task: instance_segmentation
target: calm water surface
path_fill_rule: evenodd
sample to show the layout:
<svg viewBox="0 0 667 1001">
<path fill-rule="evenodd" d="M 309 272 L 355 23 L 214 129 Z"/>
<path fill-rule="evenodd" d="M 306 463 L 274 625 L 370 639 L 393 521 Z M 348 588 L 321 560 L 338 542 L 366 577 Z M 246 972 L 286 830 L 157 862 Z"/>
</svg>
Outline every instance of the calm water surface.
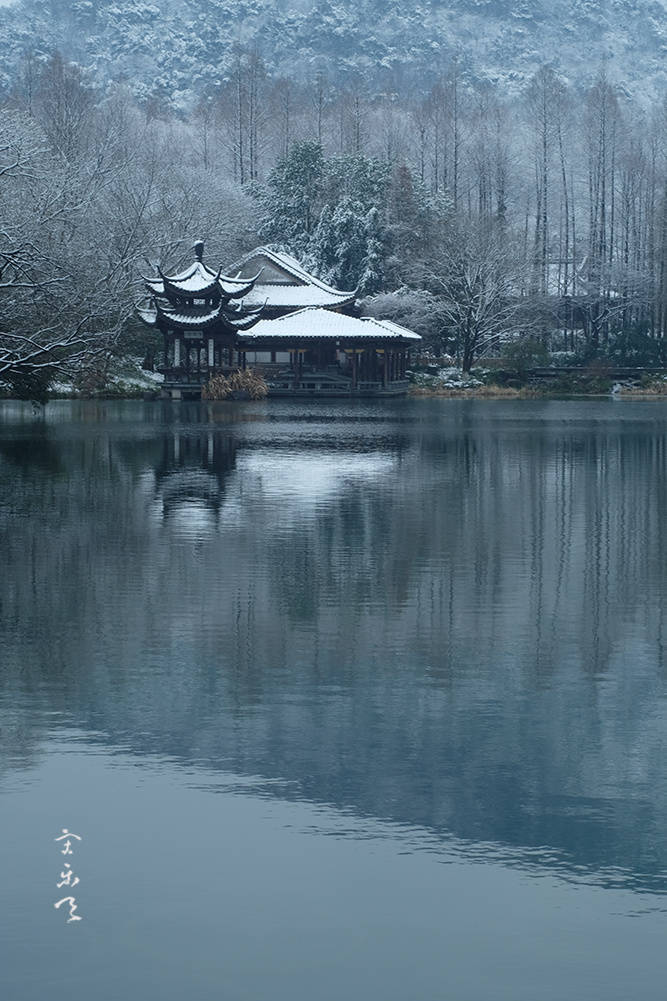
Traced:
<svg viewBox="0 0 667 1001">
<path fill-rule="evenodd" d="M 647 1001 L 664 997 L 667 961 L 667 406 L 664 402 L 404 401 L 367 404 L 226 404 L 52 403 L 40 417 L 24 404 L 0 403 L 0 795 L 4 890 L 0 931 L 0 995 L 4 1001 L 342 1001 Z M 64 860 L 54 839 L 64 826 L 82 836 L 71 861 L 81 883 L 72 891 L 56 889 Z M 52 905 L 69 891 L 77 898 L 79 924 Z"/>
</svg>

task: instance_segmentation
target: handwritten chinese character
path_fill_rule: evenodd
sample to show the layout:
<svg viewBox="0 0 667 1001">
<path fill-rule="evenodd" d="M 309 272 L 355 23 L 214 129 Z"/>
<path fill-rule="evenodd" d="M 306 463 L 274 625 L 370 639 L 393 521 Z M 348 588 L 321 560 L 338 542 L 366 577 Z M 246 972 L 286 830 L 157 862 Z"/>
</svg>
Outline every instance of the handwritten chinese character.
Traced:
<svg viewBox="0 0 667 1001">
<path fill-rule="evenodd" d="M 70 913 L 67 923 L 69 923 L 82 920 L 82 918 L 74 913 L 77 909 L 74 897 L 70 896 L 71 897 L 66 897 L 54 904 L 54 908 L 59 909 L 63 903 L 69 903 Z"/>
<path fill-rule="evenodd" d="M 75 834 L 71 833 L 66 828 L 62 830 L 62 835 L 54 840 L 58 842 L 65 840 L 65 844 L 63 850 L 60 852 L 64 855 L 72 855 L 70 838 L 74 838 L 79 841 L 82 841 L 81 837 Z"/>
<path fill-rule="evenodd" d="M 74 874 L 69 863 L 64 863 L 66 872 L 61 872 L 60 876 L 62 881 L 56 884 L 58 889 L 64 885 L 74 887 L 81 881 Z"/>
</svg>

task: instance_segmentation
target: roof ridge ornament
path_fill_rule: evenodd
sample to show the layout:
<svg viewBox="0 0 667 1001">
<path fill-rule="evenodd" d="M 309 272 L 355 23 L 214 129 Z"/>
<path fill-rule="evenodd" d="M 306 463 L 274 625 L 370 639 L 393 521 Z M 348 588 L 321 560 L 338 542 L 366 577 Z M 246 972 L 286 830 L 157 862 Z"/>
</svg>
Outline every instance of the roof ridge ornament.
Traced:
<svg viewBox="0 0 667 1001">
<path fill-rule="evenodd" d="M 200 238 L 194 242 L 193 247 L 197 261 L 203 264 L 203 259 L 204 243 Z"/>
</svg>

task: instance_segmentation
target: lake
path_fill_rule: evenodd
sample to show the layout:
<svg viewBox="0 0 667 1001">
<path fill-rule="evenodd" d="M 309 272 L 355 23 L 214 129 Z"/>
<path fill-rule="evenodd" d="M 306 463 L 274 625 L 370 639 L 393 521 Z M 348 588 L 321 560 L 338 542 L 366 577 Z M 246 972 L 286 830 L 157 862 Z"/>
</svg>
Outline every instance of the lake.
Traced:
<svg viewBox="0 0 667 1001">
<path fill-rule="evenodd" d="M 0 402 L 0 807 L 3 824 L 3 905 L 0 921 L 0 994 L 9 1001 L 211 1001 L 593 1001 L 662 1000 L 667 968 L 667 403 L 659 401 L 507 401 L 406 399 L 368 402 L 293 401 L 234 404 L 52 402 L 39 415 L 27 404 Z M 65 859 L 61 830 L 78 835 Z"/>
</svg>

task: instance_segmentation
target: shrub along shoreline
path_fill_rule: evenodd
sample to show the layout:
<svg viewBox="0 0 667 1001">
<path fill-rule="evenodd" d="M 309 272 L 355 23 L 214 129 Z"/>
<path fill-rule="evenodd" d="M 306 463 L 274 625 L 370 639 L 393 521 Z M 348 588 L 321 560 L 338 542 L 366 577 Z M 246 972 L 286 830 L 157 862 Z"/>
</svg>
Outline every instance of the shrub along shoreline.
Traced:
<svg viewBox="0 0 667 1001">
<path fill-rule="evenodd" d="M 480 398 L 552 398 L 574 396 L 607 396 L 660 398 L 667 395 L 667 371 L 615 369 L 608 366 L 596 365 L 548 370 L 548 365 L 541 369 L 476 368 L 465 374 L 454 366 L 444 367 L 432 362 L 407 372 L 411 385 L 408 394 L 415 397 L 430 397 L 435 396 L 449 398 L 469 397 Z"/>
</svg>

